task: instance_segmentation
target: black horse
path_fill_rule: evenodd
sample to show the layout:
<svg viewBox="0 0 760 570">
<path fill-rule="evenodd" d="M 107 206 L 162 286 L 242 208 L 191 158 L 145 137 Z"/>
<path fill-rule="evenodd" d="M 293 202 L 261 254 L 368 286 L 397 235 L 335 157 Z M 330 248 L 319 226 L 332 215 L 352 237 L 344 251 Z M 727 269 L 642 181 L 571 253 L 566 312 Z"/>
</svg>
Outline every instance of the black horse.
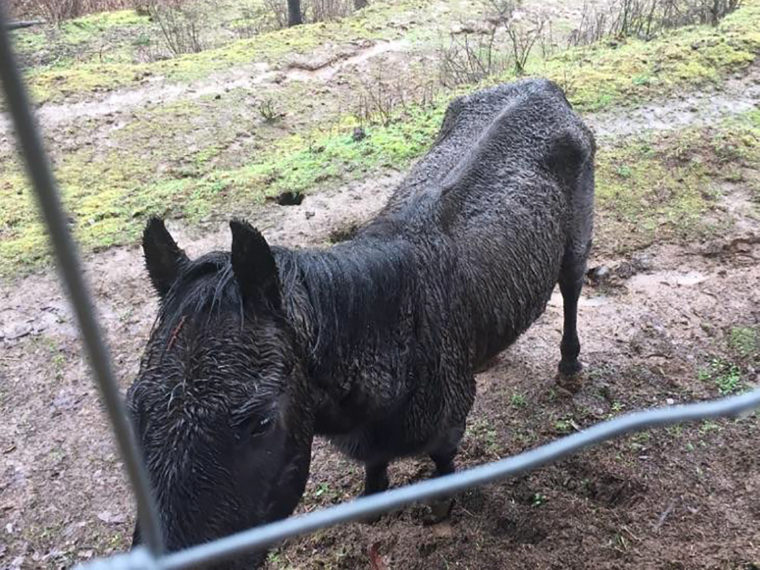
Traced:
<svg viewBox="0 0 760 570">
<path fill-rule="evenodd" d="M 474 374 L 540 317 L 557 281 L 565 303 L 560 372 L 569 376 L 580 371 L 576 314 L 592 232 L 595 142 L 558 87 L 545 80 L 531 80 L 494 87 L 451 102 L 436 142 L 396 191 L 386 208 L 351 240 L 323 250 L 293 250 L 269 246 L 258 231 L 243 221 L 232 221 L 232 252 L 212 252 L 192 261 L 178 247 L 159 219 L 150 220 L 142 240 L 148 272 L 160 299 L 160 312 L 128 399 L 133 422 L 155 489 L 168 548 L 175 550 L 290 515 L 304 491 L 314 434 L 325 434 L 341 451 L 366 465 L 365 494 L 388 488 L 387 465 L 397 457 L 429 454 L 440 474 L 449 474 L 475 393 Z M 263 551 L 224 567 L 241 567 L 262 562 Z"/>
</svg>

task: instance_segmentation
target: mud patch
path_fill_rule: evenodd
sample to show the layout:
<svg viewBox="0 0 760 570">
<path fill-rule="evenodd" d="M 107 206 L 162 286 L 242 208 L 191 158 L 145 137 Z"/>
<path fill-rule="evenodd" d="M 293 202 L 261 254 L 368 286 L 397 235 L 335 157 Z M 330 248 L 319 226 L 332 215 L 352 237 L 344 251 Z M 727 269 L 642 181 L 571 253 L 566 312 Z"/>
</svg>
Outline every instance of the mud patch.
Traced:
<svg viewBox="0 0 760 570">
<path fill-rule="evenodd" d="M 734 115 L 757 109 L 760 102 L 760 63 L 756 62 L 739 77 L 731 78 L 715 88 L 697 92 L 677 94 L 665 100 L 651 102 L 632 109 L 618 109 L 611 111 L 585 115 L 585 119 L 602 142 L 652 131 L 672 130 L 689 126 L 707 125 Z"/>
</svg>

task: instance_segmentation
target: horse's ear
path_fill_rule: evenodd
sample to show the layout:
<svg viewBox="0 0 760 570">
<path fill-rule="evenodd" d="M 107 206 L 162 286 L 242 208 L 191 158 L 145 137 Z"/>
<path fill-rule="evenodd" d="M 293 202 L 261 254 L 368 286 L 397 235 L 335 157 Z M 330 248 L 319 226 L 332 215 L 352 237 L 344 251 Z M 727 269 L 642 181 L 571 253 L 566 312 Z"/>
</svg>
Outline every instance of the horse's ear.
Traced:
<svg viewBox="0 0 760 570">
<path fill-rule="evenodd" d="M 177 245 L 169 233 L 161 219 L 152 216 L 144 230 L 142 243 L 146 267 L 152 283 L 161 298 L 167 294 L 183 266 L 189 261 L 186 255 Z"/>
<path fill-rule="evenodd" d="M 234 274 L 239 284 L 244 300 L 248 302 L 263 301 L 275 308 L 279 308 L 281 304 L 278 270 L 271 249 L 259 231 L 243 220 L 234 220 L 229 223 L 232 233 L 231 262 Z"/>
</svg>

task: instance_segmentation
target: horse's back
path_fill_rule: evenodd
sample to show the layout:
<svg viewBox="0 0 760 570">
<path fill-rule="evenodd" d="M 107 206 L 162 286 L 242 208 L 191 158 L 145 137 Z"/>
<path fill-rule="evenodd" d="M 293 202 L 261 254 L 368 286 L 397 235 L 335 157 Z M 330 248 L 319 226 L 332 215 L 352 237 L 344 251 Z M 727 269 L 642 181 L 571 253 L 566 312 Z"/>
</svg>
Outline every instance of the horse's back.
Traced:
<svg viewBox="0 0 760 570">
<path fill-rule="evenodd" d="M 524 203 L 519 190 L 537 191 L 520 184 L 520 179 L 546 175 L 560 181 L 559 186 L 566 186 L 576 179 L 580 170 L 593 154 L 594 142 L 590 132 L 572 110 L 563 93 L 554 83 L 546 80 L 525 80 L 498 86 L 455 99 L 448 107 L 438 137 L 429 151 L 416 165 L 400 185 L 386 208 L 386 214 L 412 214 L 427 204 L 436 206 L 447 200 L 457 207 L 467 204 L 477 209 L 480 200 L 490 202 L 496 192 L 506 198 L 515 193 L 514 199 Z"/>
</svg>

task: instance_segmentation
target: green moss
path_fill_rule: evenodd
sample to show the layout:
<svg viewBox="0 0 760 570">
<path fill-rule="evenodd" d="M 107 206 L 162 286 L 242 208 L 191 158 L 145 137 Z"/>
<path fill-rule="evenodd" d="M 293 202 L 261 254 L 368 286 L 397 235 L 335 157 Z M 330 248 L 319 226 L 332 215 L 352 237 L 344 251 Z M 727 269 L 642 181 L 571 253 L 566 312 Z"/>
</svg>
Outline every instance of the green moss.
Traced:
<svg viewBox="0 0 760 570">
<path fill-rule="evenodd" d="M 620 103 L 634 104 L 646 99 L 669 94 L 679 88 L 697 86 L 716 82 L 727 75 L 748 66 L 760 52 L 760 2 L 753 0 L 743 3 L 741 8 L 727 17 L 717 26 L 696 26 L 673 31 L 649 42 L 633 39 L 613 48 L 604 43 L 567 51 L 544 62 L 536 61 L 529 68 L 530 74 L 546 76 L 564 87 L 574 105 L 580 110 L 596 110 Z"/>
<path fill-rule="evenodd" d="M 726 177 L 727 166 L 753 168 L 760 158 L 760 125 L 756 111 L 723 122 L 713 127 L 692 128 L 681 131 L 630 140 L 621 145 L 599 150 L 597 162 L 597 213 L 599 221 L 596 242 L 607 252 L 616 252 L 643 247 L 653 241 L 690 240 L 706 237 L 726 227 L 732 222 L 730 215 L 714 207 Z"/>
<path fill-rule="evenodd" d="M 87 15 L 80 18 L 66 21 L 57 26 L 46 26 L 20 30 L 13 34 L 15 48 L 27 64 L 30 78 L 38 76 L 45 77 L 44 72 L 49 72 L 55 77 L 66 76 L 65 71 L 81 65 L 96 63 L 130 63 L 133 58 L 131 38 L 140 32 L 145 32 L 151 27 L 148 17 L 138 15 L 133 9 Z M 85 73 L 79 72 L 72 75 L 70 81 L 74 82 Z M 41 87 L 40 92 L 44 94 L 49 91 Z"/>
<path fill-rule="evenodd" d="M 736 326 L 731 328 L 729 335 L 728 342 L 729 346 L 739 357 L 743 358 L 760 357 L 760 327 L 744 326 Z"/>
</svg>

